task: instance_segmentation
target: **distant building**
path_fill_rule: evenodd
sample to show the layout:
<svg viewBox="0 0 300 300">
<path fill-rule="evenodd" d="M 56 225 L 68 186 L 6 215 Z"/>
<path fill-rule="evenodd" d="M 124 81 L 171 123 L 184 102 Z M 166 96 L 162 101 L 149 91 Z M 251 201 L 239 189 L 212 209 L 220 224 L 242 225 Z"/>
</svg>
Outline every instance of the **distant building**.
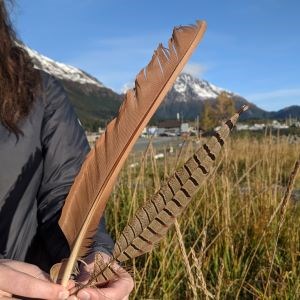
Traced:
<svg viewBox="0 0 300 300">
<path fill-rule="evenodd" d="M 294 121 L 296 122 L 292 123 L 290 127 L 296 128 L 300 128 L 300 122 L 298 121 Z"/>
<path fill-rule="evenodd" d="M 160 136 L 178 136 L 180 135 L 181 123 L 179 120 L 165 120 L 167 121 L 163 121 L 158 124 L 157 134 Z"/>
<path fill-rule="evenodd" d="M 249 130 L 249 126 L 250 125 L 246 124 L 237 123 L 236 125 L 236 129 L 239 131 L 245 130 Z"/>
<path fill-rule="evenodd" d="M 271 125 L 272 128 L 277 129 L 288 129 L 289 127 L 289 126 L 285 124 L 281 124 L 279 121 L 275 120 L 274 119 Z"/>
<path fill-rule="evenodd" d="M 164 120 L 166 121 L 162 121 L 158 124 L 158 128 L 174 129 L 176 128 L 180 129 L 181 123 L 179 120 Z"/>
<path fill-rule="evenodd" d="M 249 126 L 249 130 L 252 131 L 257 131 L 265 129 L 266 125 L 264 124 L 255 124 L 257 123 L 253 124 L 255 125 Z"/>
<path fill-rule="evenodd" d="M 98 128 L 98 132 L 100 135 L 105 132 L 105 129 L 104 129 L 100 127 Z"/>
<path fill-rule="evenodd" d="M 157 136 L 158 134 L 158 128 L 155 126 L 148 126 L 150 127 L 145 127 L 142 132 L 141 135 L 141 137 L 148 138 L 148 137 Z"/>
<path fill-rule="evenodd" d="M 185 133 L 189 133 L 190 131 L 190 127 L 188 123 L 181 123 L 180 128 L 180 132 L 181 134 Z"/>
<path fill-rule="evenodd" d="M 296 122 L 289 126 L 289 125 L 285 123 L 281 123 L 277 120 L 273 120 L 272 122 L 267 124 L 263 123 L 257 124 L 259 123 L 256 123 L 252 125 L 247 124 L 239 123 L 236 124 L 236 130 L 239 131 L 247 130 L 252 131 L 260 131 L 266 129 L 264 128 L 281 129 L 287 129 L 291 127 L 300 127 L 300 122 Z M 216 130 L 216 131 L 220 129 L 220 126 L 217 127 L 213 129 Z"/>
<path fill-rule="evenodd" d="M 158 134 L 158 128 L 155 126 L 151 126 L 147 128 L 147 135 L 150 136 L 157 136 Z"/>
<path fill-rule="evenodd" d="M 147 127 L 145 127 L 142 132 L 141 135 L 141 137 L 148 137 L 147 131 Z"/>
</svg>

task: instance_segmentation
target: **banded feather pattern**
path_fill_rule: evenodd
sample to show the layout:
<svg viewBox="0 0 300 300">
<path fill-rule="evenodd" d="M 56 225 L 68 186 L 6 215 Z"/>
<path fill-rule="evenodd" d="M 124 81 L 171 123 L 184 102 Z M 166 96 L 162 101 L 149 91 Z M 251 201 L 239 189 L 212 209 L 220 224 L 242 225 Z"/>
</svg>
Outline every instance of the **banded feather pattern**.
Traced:
<svg viewBox="0 0 300 300">
<path fill-rule="evenodd" d="M 64 273 L 62 277 L 62 285 L 66 286 L 78 258 L 86 255 L 92 242 L 92 237 L 97 229 L 98 224 L 119 173 L 134 144 L 173 84 L 189 58 L 200 41 L 206 29 L 206 23 L 198 20 L 195 25 L 175 27 L 167 49 L 160 44 L 148 65 L 136 77 L 134 89 L 129 90 L 126 94 L 118 115 L 107 127 L 105 133 L 101 135 L 96 144 L 87 157 L 73 185 L 65 202 L 59 224 L 65 236 L 72 251 L 66 266 L 55 266 L 56 273 L 64 268 Z"/>
<path fill-rule="evenodd" d="M 115 244 L 112 258 L 110 262 L 103 266 L 101 271 L 97 268 L 89 284 L 102 283 L 114 277 L 115 275 L 111 266 L 113 262 L 123 262 L 141 255 L 152 250 L 153 246 L 161 240 L 175 220 L 184 210 L 211 172 L 215 161 L 230 132 L 236 123 L 240 114 L 249 108 L 247 106 L 243 106 L 238 113 L 237 113 L 221 126 L 220 130 L 214 133 L 214 135 L 198 150 L 194 154 L 182 167 L 178 169 L 150 200 L 147 201 L 137 212 L 133 218 L 125 228 Z"/>
</svg>

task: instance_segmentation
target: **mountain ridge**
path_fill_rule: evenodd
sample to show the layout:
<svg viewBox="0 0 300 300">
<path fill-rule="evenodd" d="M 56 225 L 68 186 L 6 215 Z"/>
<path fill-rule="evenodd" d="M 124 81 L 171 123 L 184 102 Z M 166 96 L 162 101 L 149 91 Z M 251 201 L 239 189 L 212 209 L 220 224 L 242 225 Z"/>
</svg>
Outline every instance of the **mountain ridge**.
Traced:
<svg viewBox="0 0 300 300">
<path fill-rule="evenodd" d="M 95 130 L 100 126 L 105 126 L 111 119 L 115 117 L 124 97 L 118 93 L 107 87 L 100 81 L 86 72 L 73 66 L 58 62 L 41 54 L 36 51 L 24 46 L 25 50 L 29 53 L 36 68 L 41 69 L 54 76 L 61 82 L 65 89 L 76 112 L 84 127 L 91 130 Z M 250 108 L 242 117 L 242 119 L 283 119 L 290 116 L 300 118 L 300 106 L 295 105 L 291 107 L 287 107 L 276 112 L 268 112 L 247 101 L 245 98 L 231 91 L 218 87 L 203 79 L 196 78 L 187 73 L 181 73 L 177 79 L 153 118 L 152 123 L 157 121 L 169 119 L 177 119 L 178 112 L 184 120 L 193 120 L 202 113 L 205 101 L 215 102 L 217 97 L 224 93 L 233 99 L 236 109 L 244 104 L 248 104 Z"/>
</svg>

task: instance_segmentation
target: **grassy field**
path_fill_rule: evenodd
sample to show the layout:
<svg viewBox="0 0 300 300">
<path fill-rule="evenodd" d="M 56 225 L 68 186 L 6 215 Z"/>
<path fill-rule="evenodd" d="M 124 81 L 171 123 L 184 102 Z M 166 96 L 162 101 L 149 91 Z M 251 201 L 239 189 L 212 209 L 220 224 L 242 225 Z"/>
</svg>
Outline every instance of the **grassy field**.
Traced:
<svg viewBox="0 0 300 300">
<path fill-rule="evenodd" d="M 296 179 L 293 189 L 294 193 L 287 202 L 283 201 L 290 174 L 300 153 L 300 142 L 296 143 L 286 137 L 266 135 L 259 138 L 249 137 L 232 137 L 217 161 L 215 171 L 194 198 L 190 205 L 169 232 L 167 236 L 151 253 L 137 259 L 128 266 L 135 279 L 135 288 L 131 299 L 300 299 L 300 200 L 296 193 L 300 188 L 300 174 Z M 153 159 L 158 150 L 150 145 L 145 153 L 132 155 L 122 172 L 107 210 L 108 229 L 114 237 L 118 236 L 125 225 L 142 202 L 149 198 L 174 171 L 177 167 L 188 159 L 199 144 L 189 139 L 181 149 L 176 149 L 172 154 L 165 152 L 165 158 L 158 160 Z M 128 167 L 133 163 L 138 165 L 134 168 Z"/>
</svg>

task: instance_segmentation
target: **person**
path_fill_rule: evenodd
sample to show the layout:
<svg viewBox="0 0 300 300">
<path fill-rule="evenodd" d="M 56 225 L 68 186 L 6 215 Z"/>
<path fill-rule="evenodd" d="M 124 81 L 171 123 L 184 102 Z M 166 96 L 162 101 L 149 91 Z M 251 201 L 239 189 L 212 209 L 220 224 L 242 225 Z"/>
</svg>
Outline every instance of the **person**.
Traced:
<svg viewBox="0 0 300 300">
<path fill-rule="evenodd" d="M 115 266 L 119 276 L 116 280 L 108 283 L 105 287 L 94 289 L 82 289 L 77 295 L 70 296 L 74 283 L 70 282 L 67 288 L 51 282 L 48 273 L 51 265 L 70 255 L 70 250 L 58 223 L 64 201 L 89 149 L 84 132 L 70 104 L 63 88 L 57 80 L 45 72 L 35 69 L 28 54 L 17 37 L 10 21 L 4 0 L 0 0 L 0 167 L 0 298 L 13 298 L 15 294 L 20 297 L 46 299 L 59 299 L 74 298 L 85 299 L 126 299 L 133 288 L 133 281 L 130 275 L 119 266 Z M 105 231 L 103 218 L 96 234 L 92 252 L 86 259 L 87 263 L 82 269 L 81 275 L 86 278 L 93 267 L 93 256 L 96 251 L 101 251 L 106 258 L 113 242 Z"/>
</svg>

